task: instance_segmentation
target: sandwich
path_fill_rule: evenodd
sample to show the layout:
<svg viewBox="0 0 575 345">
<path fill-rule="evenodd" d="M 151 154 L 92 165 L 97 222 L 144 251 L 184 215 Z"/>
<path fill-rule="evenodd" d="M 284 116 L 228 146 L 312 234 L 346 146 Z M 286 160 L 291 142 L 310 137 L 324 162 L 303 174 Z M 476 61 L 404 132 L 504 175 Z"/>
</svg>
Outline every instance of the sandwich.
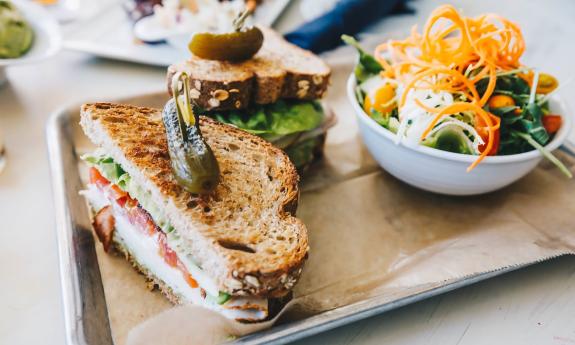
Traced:
<svg viewBox="0 0 575 345">
<path fill-rule="evenodd" d="M 216 163 L 217 180 L 207 193 L 190 191 L 178 178 L 174 163 L 173 148 L 164 110 L 106 103 L 84 104 L 81 110 L 81 125 L 85 133 L 98 149 L 82 157 L 90 166 L 90 180 L 84 193 L 94 213 L 93 224 L 95 232 L 107 252 L 116 251 L 122 254 L 174 304 L 192 303 L 209 308 L 237 321 L 256 322 L 269 318 L 277 307 L 286 302 L 301 273 L 308 254 L 308 239 L 305 226 L 295 215 L 298 199 L 298 176 L 295 168 L 285 153 L 264 140 L 247 132 L 203 116 L 196 116 L 195 127 Z"/>
<path fill-rule="evenodd" d="M 334 117 L 326 113 L 319 100 L 324 96 L 329 84 L 331 71 L 328 65 L 315 55 L 286 41 L 277 33 L 270 29 L 257 27 L 262 34 L 263 42 L 260 49 L 251 57 L 238 61 L 228 61 L 224 58 L 205 58 L 206 53 L 200 49 L 194 49 L 194 37 L 190 46 L 193 54 L 188 60 L 169 66 L 167 76 L 168 89 L 171 93 L 173 77 L 185 72 L 191 79 L 191 89 L 190 96 L 202 113 L 221 122 L 235 126 L 265 139 L 286 152 L 300 172 L 321 155 L 327 129 L 334 124 Z M 195 45 L 200 47 L 205 49 L 205 45 Z"/>
</svg>

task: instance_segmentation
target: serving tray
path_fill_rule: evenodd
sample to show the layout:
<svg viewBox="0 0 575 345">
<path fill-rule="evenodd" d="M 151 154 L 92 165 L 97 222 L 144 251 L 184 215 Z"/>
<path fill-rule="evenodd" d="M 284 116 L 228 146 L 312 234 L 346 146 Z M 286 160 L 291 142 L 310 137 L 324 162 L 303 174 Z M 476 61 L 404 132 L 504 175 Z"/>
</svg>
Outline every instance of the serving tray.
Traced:
<svg viewBox="0 0 575 345">
<path fill-rule="evenodd" d="M 49 121 L 47 128 L 47 136 L 55 204 L 62 290 L 65 316 L 66 336 L 67 344 L 114 344 L 113 340 L 105 295 L 87 208 L 85 202 L 78 192 L 83 188 L 78 163 L 79 132 L 79 103 L 55 112 Z M 512 266 L 489 272 L 431 284 L 418 285 L 402 292 L 397 298 L 387 295 L 362 300 L 311 316 L 306 316 L 277 325 L 267 330 L 239 338 L 235 342 L 241 344 L 281 344 L 293 341 L 409 304 L 527 266 L 529 263 Z M 116 102 L 159 107 L 165 100 L 165 94 L 160 93 L 117 100 Z"/>
</svg>

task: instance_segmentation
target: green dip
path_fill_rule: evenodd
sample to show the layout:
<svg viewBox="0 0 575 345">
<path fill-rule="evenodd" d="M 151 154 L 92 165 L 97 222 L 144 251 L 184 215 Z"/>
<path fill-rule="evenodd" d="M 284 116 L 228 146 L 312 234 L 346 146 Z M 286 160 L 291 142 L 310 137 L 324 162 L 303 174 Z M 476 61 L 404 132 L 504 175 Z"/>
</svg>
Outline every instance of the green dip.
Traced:
<svg viewBox="0 0 575 345">
<path fill-rule="evenodd" d="M 0 0 L 0 59 L 7 58 L 17 58 L 23 55 L 29 50 L 32 45 L 34 33 L 31 27 L 21 14 L 10 1 Z"/>
</svg>

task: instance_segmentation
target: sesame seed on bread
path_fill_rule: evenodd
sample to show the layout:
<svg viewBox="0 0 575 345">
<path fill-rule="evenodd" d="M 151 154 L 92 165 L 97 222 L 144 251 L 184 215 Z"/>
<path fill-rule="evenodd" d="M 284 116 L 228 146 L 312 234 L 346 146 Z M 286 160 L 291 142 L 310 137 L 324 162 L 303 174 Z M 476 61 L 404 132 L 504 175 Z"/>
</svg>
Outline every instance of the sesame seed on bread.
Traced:
<svg viewBox="0 0 575 345">
<path fill-rule="evenodd" d="M 314 100 L 322 97 L 327 89 L 331 72 L 329 66 L 314 54 L 284 40 L 282 36 L 271 29 L 260 27 L 264 35 L 264 43 L 259 52 L 251 59 L 237 63 L 222 61 L 206 60 L 193 55 L 186 61 L 172 65 L 168 68 L 167 79 L 168 90 L 171 94 L 172 77 L 177 73 L 186 72 L 191 79 L 191 91 L 190 96 L 196 104 L 205 109 L 212 110 L 223 110 L 244 109 L 253 103 L 262 104 L 268 104 L 273 103 L 280 99 Z"/>
</svg>

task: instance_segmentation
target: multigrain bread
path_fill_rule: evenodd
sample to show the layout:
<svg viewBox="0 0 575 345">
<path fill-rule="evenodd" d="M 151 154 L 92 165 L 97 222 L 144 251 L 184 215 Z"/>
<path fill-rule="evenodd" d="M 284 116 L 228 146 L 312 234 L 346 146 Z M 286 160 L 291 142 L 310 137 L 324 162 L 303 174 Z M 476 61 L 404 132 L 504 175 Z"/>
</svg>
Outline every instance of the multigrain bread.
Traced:
<svg viewBox="0 0 575 345">
<path fill-rule="evenodd" d="M 321 98 L 327 89 L 331 72 L 329 66 L 317 56 L 286 41 L 277 33 L 270 29 L 260 27 L 264 35 L 264 43 L 259 52 L 251 59 L 237 63 L 207 60 L 194 56 L 184 62 L 172 65 L 168 69 L 167 79 L 168 91 L 172 92 L 172 79 L 175 74 L 181 72 L 187 73 L 191 81 L 191 91 L 190 96 L 196 104 L 205 109 L 212 110 L 223 110 L 244 109 L 253 103 L 262 104 L 269 104 L 281 99 L 315 100 Z"/>
<path fill-rule="evenodd" d="M 152 198 L 162 204 L 166 217 L 186 242 L 192 256 L 199 266 L 213 278 L 221 291 L 225 291 L 233 295 L 249 295 L 267 297 L 281 297 L 289 292 L 299 277 L 308 251 L 308 239 L 306 229 L 302 222 L 294 216 L 298 198 L 298 176 L 294 167 L 283 152 L 262 139 L 235 128 L 204 117 L 200 117 L 200 127 L 207 142 L 211 147 L 220 166 L 221 180 L 214 192 L 206 196 L 193 195 L 185 191 L 176 183 L 171 170 L 164 126 L 161 119 L 161 111 L 156 109 L 106 103 L 84 104 L 81 113 L 81 124 L 85 132 L 94 143 L 105 150 L 131 177 L 140 186 L 151 193 Z"/>
</svg>

